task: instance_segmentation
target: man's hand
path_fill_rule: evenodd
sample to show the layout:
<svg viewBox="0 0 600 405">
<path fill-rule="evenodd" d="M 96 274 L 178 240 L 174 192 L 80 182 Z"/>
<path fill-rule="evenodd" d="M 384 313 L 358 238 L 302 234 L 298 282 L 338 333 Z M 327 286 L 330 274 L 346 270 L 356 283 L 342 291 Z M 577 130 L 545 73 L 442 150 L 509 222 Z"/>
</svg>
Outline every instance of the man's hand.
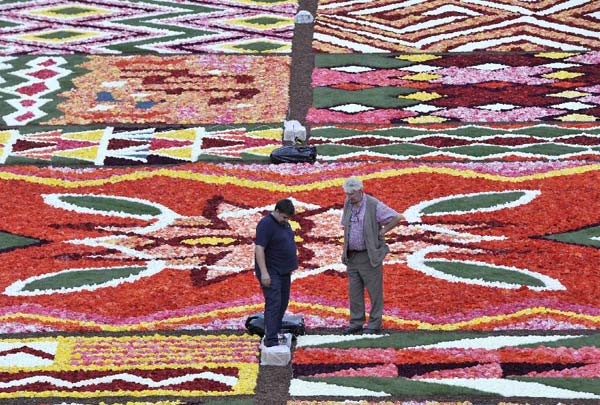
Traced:
<svg viewBox="0 0 600 405">
<path fill-rule="evenodd" d="M 395 227 L 403 219 L 402 215 L 399 215 L 394 218 L 388 223 L 380 229 L 379 235 L 382 240 L 385 240 L 385 234 Z"/>
<path fill-rule="evenodd" d="M 271 283 L 271 279 L 269 274 L 267 273 L 263 274 L 261 274 L 261 284 L 265 287 L 270 287 Z"/>
<path fill-rule="evenodd" d="M 271 279 L 268 272 L 266 265 L 265 258 L 264 247 L 259 245 L 255 245 L 255 255 L 256 261 L 260 270 L 260 281 L 261 285 L 267 288 L 271 286 Z"/>
</svg>

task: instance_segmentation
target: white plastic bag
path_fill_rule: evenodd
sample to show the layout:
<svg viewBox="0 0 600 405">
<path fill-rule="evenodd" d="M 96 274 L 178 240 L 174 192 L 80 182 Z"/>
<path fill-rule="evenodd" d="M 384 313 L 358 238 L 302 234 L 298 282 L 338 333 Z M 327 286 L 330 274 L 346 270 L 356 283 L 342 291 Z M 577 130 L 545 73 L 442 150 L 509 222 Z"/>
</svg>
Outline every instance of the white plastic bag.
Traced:
<svg viewBox="0 0 600 405">
<path fill-rule="evenodd" d="M 264 336 L 261 342 L 260 346 L 261 352 L 261 365 L 285 366 L 291 361 L 291 348 L 293 336 L 291 333 L 278 334 L 279 340 L 279 345 L 268 347 L 264 346 Z"/>
<path fill-rule="evenodd" d="M 300 122 L 296 120 L 285 120 L 284 123 L 284 129 L 283 140 L 291 142 L 301 141 L 302 142 L 306 141 L 306 127 L 302 126 Z"/>
</svg>

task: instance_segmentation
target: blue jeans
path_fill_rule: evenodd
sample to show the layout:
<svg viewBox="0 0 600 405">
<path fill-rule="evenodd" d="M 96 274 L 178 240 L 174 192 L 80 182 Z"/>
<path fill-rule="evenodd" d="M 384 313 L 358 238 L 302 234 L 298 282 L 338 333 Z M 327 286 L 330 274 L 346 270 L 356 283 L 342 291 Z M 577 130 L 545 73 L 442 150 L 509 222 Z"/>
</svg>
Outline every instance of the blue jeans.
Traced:
<svg viewBox="0 0 600 405">
<path fill-rule="evenodd" d="M 271 281 L 270 287 L 265 287 L 261 285 L 265 301 L 264 315 L 265 325 L 265 339 L 264 344 L 268 347 L 278 345 L 278 333 L 281 329 L 282 325 L 282 320 L 289 302 L 291 281 L 291 274 L 281 275 L 277 273 L 270 273 Z M 260 283 L 260 275 L 259 280 Z"/>
</svg>

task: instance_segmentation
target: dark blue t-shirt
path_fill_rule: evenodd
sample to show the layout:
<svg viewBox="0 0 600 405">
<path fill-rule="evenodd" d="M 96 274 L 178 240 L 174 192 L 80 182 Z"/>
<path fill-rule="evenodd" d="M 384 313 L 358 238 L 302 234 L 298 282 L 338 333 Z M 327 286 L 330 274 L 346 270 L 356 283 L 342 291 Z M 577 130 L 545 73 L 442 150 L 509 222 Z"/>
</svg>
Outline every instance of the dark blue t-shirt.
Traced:
<svg viewBox="0 0 600 405">
<path fill-rule="evenodd" d="M 280 224 L 272 214 L 268 214 L 260 220 L 257 226 L 255 244 L 263 247 L 265 252 L 265 258 L 267 269 L 269 273 L 287 274 L 298 268 L 298 264 L 296 244 L 294 238 L 294 233 L 289 223 Z M 258 276 L 260 273 L 260 269 L 255 261 L 255 270 Z"/>
</svg>

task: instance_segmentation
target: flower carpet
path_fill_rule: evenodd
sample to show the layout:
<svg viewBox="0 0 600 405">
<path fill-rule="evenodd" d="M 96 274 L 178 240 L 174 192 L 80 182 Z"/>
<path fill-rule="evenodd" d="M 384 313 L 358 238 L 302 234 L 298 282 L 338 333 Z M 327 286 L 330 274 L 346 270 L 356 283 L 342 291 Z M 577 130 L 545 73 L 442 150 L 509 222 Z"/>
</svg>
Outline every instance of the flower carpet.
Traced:
<svg viewBox="0 0 600 405">
<path fill-rule="evenodd" d="M 93 337 L 54 337 L 0 340 L 0 384 L 2 388 L 0 398 L 15 398 L 72 397 L 87 398 L 111 396 L 129 396 L 140 397 L 164 395 L 190 396 L 223 395 L 241 395 L 253 393 L 258 370 L 257 351 L 258 337 L 246 335 L 234 336 L 217 335 L 189 336 L 150 335 L 145 336 Z"/>
<path fill-rule="evenodd" d="M 0 326 L 4 332 L 63 331 L 126 331 L 172 329 L 243 329 L 244 317 L 260 309 L 261 300 L 253 274 L 253 237 L 256 222 L 270 209 L 273 199 L 293 195 L 298 212 L 292 223 L 296 233 L 301 267 L 295 274 L 291 311 L 305 314 L 308 327 L 341 327 L 347 320 L 345 267 L 338 262 L 341 251 L 339 218 L 342 204 L 340 185 L 351 174 L 363 176 L 367 190 L 375 190 L 407 219 L 388 236 L 391 252 L 386 261 L 386 328 L 403 330 L 594 329 L 600 325 L 600 307 L 598 303 L 597 238 L 600 234 L 595 207 L 600 191 L 585 185 L 599 182 L 600 165 L 573 160 L 564 162 L 508 162 L 491 165 L 458 162 L 429 164 L 356 162 L 292 166 L 201 164 L 164 167 L 75 169 L 8 166 L 0 170 L 0 186 L 12 192 L 0 201 L 0 210 L 6 212 L 0 242 L 5 268 L 0 281 Z"/>
<path fill-rule="evenodd" d="M 348 0 L 25 0 L 0 2 L 0 405 L 194 405 L 201 404 L 374 405 L 590 405 L 600 403 L 600 187 L 600 4 L 592 0 Z M 342 335 L 349 319 L 346 268 L 341 262 L 343 183 L 350 176 L 360 177 L 367 191 L 404 216 L 399 225 L 385 236 L 391 250 L 384 264 L 384 332 L 377 335 Z M 282 198 L 292 198 L 297 212 L 290 222 L 298 245 L 299 269 L 293 273 L 289 313 L 303 315 L 307 333 L 294 341 L 292 362 L 285 368 L 260 365 L 260 338 L 246 334 L 246 317 L 263 310 L 263 297 L 253 272 L 255 224 Z M 318 148 L 317 163 L 268 165 L 269 154 L 282 143 L 284 120 L 297 119 L 308 128 L 308 142 Z M 299 9 L 313 13 L 314 24 L 299 24 L 295 18 Z"/>
<path fill-rule="evenodd" d="M 532 335 L 525 336 L 503 335 L 474 335 L 458 334 L 353 336 L 312 335 L 299 338 L 294 358 L 294 377 L 290 386 L 290 394 L 297 397 L 318 395 L 336 397 L 388 397 L 401 395 L 426 396 L 434 393 L 441 396 L 459 396 L 474 395 L 494 397 L 550 397 L 572 399 L 598 399 L 600 395 L 599 376 L 599 363 L 598 335 Z"/>
<path fill-rule="evenodd" d="M 407 401 L 380 401 L 358 400 L 351 400 L 337 401 L 333 400 L 311 401 L 295 400 L 297 401 L 288 401 L 286 405 L 473 405 L 474 403 L 470 401 L 443 401 L 429 400 L 419 401 L 415 400 Z M 512 401 L 508 402 L 504 401 L 486 401 L 485 403 L 496 405 L 523 405 L 530 404 L 527 402 L 520 403 Z M 558 401 L 555 405 L 560 405 L 564 403 Z M 475 402 L 479 404 L 484 402 Z"/>
<path fill-rule="evenodd" d="M 364 56 L 359 54 L 337 55 L 316 55 L 312 80 L 314 99 L 306 119 L 313 123 L 367 123 L 376 124 L 399 123 L 428 124 L 450 121 L 477 122 L 563 121 L 568 122 L 597 121 L 599 112 L 600 72 L 598 68 L 600 52 L 548 52 L 517 54 L 413 54 Z"/>
<path fill-rule="evenodd" d="M 288 106 L 289 56 L 268 56 L 257 58 L 241 55 L 186 55 L 170 56 L 148 55 L 110 56 L 78 56 L 6 57 L 0 68 L 6 86 L 1 90 L 0 115 L 6 126 L 19 126 L 29 124 L 68 125 L 101 124 L 210 124 L 265 123 L 280 122 L 284 119 Z"/>
<path fill-rule="evenodd" d="M 45 127 L 41 129 L 37 127 L 18 127 L 0 132 L 0 164 L 53 164 L 61 166 L 125 166 L 146 164 L 151 165 L 191 162 L 206 160 L 224 161 L 267 160 L 271 151 L 280 146 L 283 129 L 278 125 L 262 125 L 174 127 L 170 128 L 166 127 L 155 128 L 146 126 L 136 127 Z"/>
<path fill-rule="evenodd" d="M 530 160 L 564 160 L 577 159 L 598 160 L 600 148 L 599 127 L 594 124 L 532 124 L 512 123 L 510 124 L 488 124 L 470 125 L 442 124 L 423 126 L 414 125 L 396 126 L 350 125 L 314 126 L 311 131 L 311 142 L 317 146 L 320 159 L 326 161 L 359 160 L 388 160 L 453 161 L 504 160 L 509 161 Z"/>
<path fill-rule="evenodd" d="M 417 51 L 436 52 L 508 51 L 571 50 L 599 49 L 600 45 L 598 13 L 600 6 L 595 0 L 564 1 L 560 0 L 528 1 L 510 0 L 421 0 L 406 2 L 391 0 L 362 1 L 320 0 L 318 4 L 313 46 L 315 51 L 327 53 L 356 53 L 411 52 Z"/>
<path fill-rule="evenodd" d="M 293 18 L 298 4 L 292 0 L 253 1 L 227 0 L 203 0 L 199 2 L 135 0 L 94 0 L 67 2 L 48 0 L 6 0 L 0 6 L 4 29 L 0 38 L 0 55 L 33 55 L 82 53 L 93 54 L 148 53 L 197 53 L 201 52 L 220 53 L 290 53 L 294 22 Z"/>
</svg>

